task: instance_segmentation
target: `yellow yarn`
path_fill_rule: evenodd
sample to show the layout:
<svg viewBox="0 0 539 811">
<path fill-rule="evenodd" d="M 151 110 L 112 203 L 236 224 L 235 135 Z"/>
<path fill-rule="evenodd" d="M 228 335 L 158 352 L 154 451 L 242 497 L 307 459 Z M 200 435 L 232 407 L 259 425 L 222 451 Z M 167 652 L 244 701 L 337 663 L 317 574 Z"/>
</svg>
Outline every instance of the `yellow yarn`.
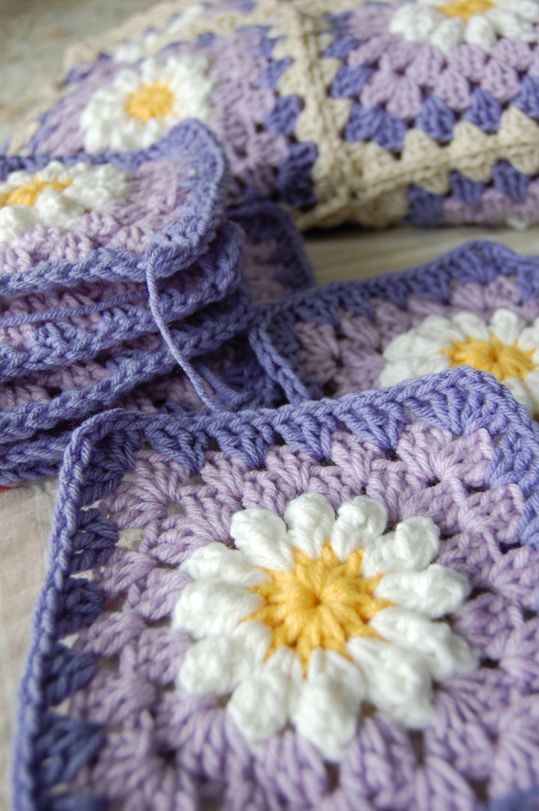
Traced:
<svg viewBox="0 0 539 811">
<path fill-rule="evenodd" d="M 174 112 L 175 97 L 173 92 L 167 85 L 162 82 L 158 82 L 151 84 L 142 84 L 137 90 L 130 93 L 127 98 L 125 105 L 125 112 L 131 117 L 138 118 L 141 122 L 146 123 L 153 118 L 161 119 Z"/>
<path fill-rule="evenodd" d="M 495 7 L 495 3 L 491 0 L 451 0 L 447 3 L 436 7 L 438 10 L 450 17 L 458 17 L 465 20 L 469 19 L 474 15 L 483 13 Z"/>
<path fill-rule="evenodd" d="M 363 550 L 355 550 L 344 563 L 339 561 L 330 544 L 326 541 L 319 559 L 313 559 L 300 550 L 294 549 L 294 567 L 287 572 L 264 570 L 272 580 L 249 589 L 263 599 L 264 605 L 245 619 L 263 622 L 272 629 L 272 641 L 267 654 L 268 657 L 283 645 L 294 649 L 300 658 L 306 673 L 311 653 L 318 648 L 332 649 L 347 658 L 346 642 L 349 638 L 359 636 L 378 636 L 369 624 L 369 620 L 378 612 L 391 605 L 389 601 L 378 599 L 373 594 L 380 577 L 366 578 L 362 576 Z"/>
<path fill-rule="evenodd" d="M 506 345 L 496 336 L 492 335 L 488 341 L 479 340 L 471 337 L 461 341 L 456 341 L 447 349 L 442 351 L 449 359 L 452 368 L 462 365 L 468 365 L 478 370 L 492 373 L 500 382 L 509 377 L 522 380 L 531 372 L 537 368 L 532 359 L 535 349 L 523 350 L 516 344 Z"/>
<path fill-rule="evenodd" d="M 12 190 L 3 193 L 0 197 L 0 207 L 9 206 L 34 206 L 41 194 L 47 189 L 53 189 L 57 191 L 62 191 L 71 185 L 72 180 L 61 181 L 45 180 L 35 177 L 31 181 Z"/>
</svg>

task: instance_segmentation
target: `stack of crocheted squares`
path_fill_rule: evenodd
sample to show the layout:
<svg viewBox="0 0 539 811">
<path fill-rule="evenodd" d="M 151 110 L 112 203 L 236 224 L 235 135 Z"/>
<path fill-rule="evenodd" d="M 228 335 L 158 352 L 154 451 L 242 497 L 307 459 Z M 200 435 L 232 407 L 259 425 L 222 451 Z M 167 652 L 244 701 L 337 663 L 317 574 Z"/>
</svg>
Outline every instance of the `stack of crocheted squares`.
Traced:
<svg viewBox="0 0 539 811">
<path fill-rule="evenodd" d="M 410 811 L 534 811 L 539 783 L 538 665 L 539 497 L 539 430 L 502 384 L 472 369 L 456 369 L 391 389 L 273 410 L 172 419 L 117 411 L 94 418 L 78 430 L 66 454 L 51 550 L 51 566 L 38 607 L 33 646 L 22 688 L 15 766 L 15 809 L 225 809 L 229 811 Z"/>
<path fill-rule="evenodd" d="M 253 203 L 224 212 L 227 178 L 225 159 L 213 136 L 200 124 L 191 120 L 179 125 L 145 151 L 56 158 L 41 156 L 3 157 L 0 162 L 0 482 L 5 483 L 55 471 L 72 429 L 86 417 L 117 405 L 142 409 L 203 408 L 215 399 L 233 404 L 271 404 L 277 391 L 264 377 L 244 336 L 256 306 L 311 284 L 313 276 L 297 234 L 286 214 L 270 203 Z"/>
<path fill-rule="evenodd" d="M 538 74 L 539 4 L 533 0 L 403 0 L 368 2 L 317 0 L 202 0 L 194 3 L 178 0 L 158 7 L 119 30 L 75 50 L 59 92 L 14 139 L 12 149 L 46 153 L 138 149 L 148 146 L 184 117 L 192 115 L 206 122 L 223 142 L 233 172 L 233 198 L 272 197 L 294 208 L 300 227 L 350 220 L 379 227 L 402 219 L 421 224 L 458 223 L 507 223 L 521 226 L 539 220 L 539 81 Z"/>
</svg>

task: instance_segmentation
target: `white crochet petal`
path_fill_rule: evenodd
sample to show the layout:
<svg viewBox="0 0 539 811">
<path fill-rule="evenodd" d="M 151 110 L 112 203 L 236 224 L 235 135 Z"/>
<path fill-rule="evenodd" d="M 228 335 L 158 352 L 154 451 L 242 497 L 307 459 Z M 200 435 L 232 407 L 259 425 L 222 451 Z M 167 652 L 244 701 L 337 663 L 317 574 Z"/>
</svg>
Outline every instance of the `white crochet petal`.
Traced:
<svg viewBox="0 0 539 811">
<path fill-rule="evenodd" d="M 312 558 L 319 558 L 323 543 L 330 538 L 335 518 L 334 510 L 325 497 L 315 493 L 306 493 L 291 501 L 288 505 L 284 515 L 285 521 L 288 526 L 288 535 L 289 543 L 308 554 Z"/>
<path fill-rule="evenodd" d="M 379 382 L 380 386 L 392 386 L 405 380 L 423 376 L 440 372 L 448 369 L 450 365 L 449 358 L 440 351 L 438 354 L 433 354 L 429 356 L 413 356 L 393 363 L 389 363 L 382 371 L 379 377 Z"/>
<path fill-rule="evenodd" d="M 287 529 L 283 520 L 270 510 L 258 508 L 251 508 L 235 513 L 232 518 L 230 528 L 230 534 L 247 561 L 253 565 L 278 571 L 290 570 L 293 566 L 293 557 L 291 545 L 287 535 Z"/>
<path fill-rule="evenodd" d="M 500 0 L 499 6 L 504 9 L 512 12 L 523 20 L 531 22 L 539 20 L 539 5 L 533 0 Z"/>
<path fill-rule="evenodd" d="M 33 207 L 27 206 L 5 206 L 0 209 L 0 244 L 5 243 L 9 244 L 16 240 L 26 232 L 32 229 L 39 221 L 36 213 Z"/>
<path fill-rule="evenodd" d="M 458 327 L 464 336 L 474 338 L 479 340 L 488 341 L 490 334 L 489 328 L 484 319 L 474 313 L 463 311 L 456 314 L 453 318 L 453 324 Z"/>
<path fill-rule="evenodd" d="M 348 641 L 348 650 L 362 673 L 366 687 L 366 700 L 378 709 L 406 727 L 419 729 L 427 725 L 433 719 L 433 709 L 431 699 L 431 677 L 421 657 L 409 650 L 374 639 L 357 637 Z"/>
<path fill-rule="evenodd" d="M 427 328 L 422 334 L 418 329 L 407 332 L 397 336 L 385 347 L 383 354 L 385 360 L 393 362 L 407 359 L 411 356 L 419 356 L 430 355 L 441 350 L 449 343 L 459 337 L 459 333 L 453 329 L 451 331 L 452 337 L 448 339 L 436 330 L 436 325 L 432 322 L 432 326 Z M 446 319 L 437 319 L 437 317 L 430 317 L 425 320 L 430 322 L 432 318 L 447 324 Z"/>
<path fill-rule="evenodd" d="M 422 656 L 432 677 L 441 682 L 454 676 L 469 673 L 478 667 L 478 655 L 470 647 L 465 639 L 453 632 L 447 623 L 434 622 L 422 615 L 410 610 L 397 607 L 392 607 L 381 611 L 372 618 L 370 624 L 383 639 L 409 649 Z"/>
<path fill-rule="evenodd" d="M 337 517 L 331 535 L 331 545 L 338 558 L 343 562 L 356 549 L 368 545 L 382 534 L 387 523 L 387 510 L 382 503 L 366 497 L 358 496 L 345 503 L 339 508 Z"/>
<path fill-rule="evenodd" d="M 524 328 L 519 336 L 518 341 L 519 348 L 525 351 L 532 349 L 536 351 L 539 349 L 539 319 L 536 319 L 533 324 Z M 534 356 L 533 361 L 537 362 Z"/>
<path fill-rule="evenodd" d="M 505 308 L 499 308 L 493 315 L 490 321 L 489 326 L 490 332 L 500 339 L 504 344 L 511 345 L 517 342 L 523 329 L 526 325 L 525 319 L 514 312 Z"/>
<path fill-rule="evenodd" d="M 527 375 L 524 382 L 530 401 L 531 406 L 529 410 L 533 413 L 539 413 L 539 369 L 536 369 Z"/>
<path fill-rule="evenodd" d="M 429 517 L 413 517 L 400 522 L 392 533 L 389 533 L 367 548 L 364 555 L 362 566 L 364 576 L 369 578 L 384 573 L 418 569 L 422 571 L 436 556 L 440 548 L 439 529 Z"/>
<path fill-rule="evenodd" d="M 486 15 L 475 15 L 470 18 L 464 30 L 464 39 L 469 44 L 477 46 L 487 53 L 491 52 L 495 45 L 497 40 L 496 32 L 495 28 Z"/>
<path fill-rule="evenodd" d="M 537 402 L 537 376 L 532 377 L 532 373 L 526 377 L 525 381 L 515 378 L 508 377 L 504 379 L 503 383 L 511 392 L 516 401 L 525 407 L 529 414 L 533 414 L 534 410 L 534 401 Z"/>
<path fill-rule="evenodd" d="M 437 26 L 430 37 L 431 44 L 439 48 L 444 53 L 448 55 L 459 45 L 462 40 L 464 27 L 462 20 L 455 18 L 451 18 L 443 21 Z"/>
<path fill-rule="evenodd" d="M 258 568 L 251 565 L 240 551 L 230 549 L 222 543 L 215 542 L 196 549 L 182 564 L 181 568 L 195 580 L 220 580 L 226 583 L 247 588 L 267 581 L 268 577 Z"/>
<path fill-rule="evenodd" d="M 189 648 L 184 658 L 178 678 L 178 685 L 195 694 L 225 695 L 231 692 L 243 678 L 248 677 L 253 665 L 245 654 L 245 646 L 241 639 L 227 635 L 213 637 L 209 636 L 194 644 Z"/>
<path fill-rule="evenodd" d="M 429 338 L 435 341 L 440 349 L 456 340 L 460 340 L 463 336 L 463 334 L 459 324 L 440 315 L 429 315 L 416 327 L 416 333 L 420 336 L 425 339 Z"/>
<path fill-rule="evenodd" d="M 205 580 L 191 582 L 184 588 L 173 610 L 172 619 L 173 627 L 188 631 L 196 638 L 230 632 L 248 615 L 260 607 L 262 601 L 260 597 L 239 586 L 232 585 L 218 580 Z"/>
<path fill-rule="evenodd" d="M 335 761 L 341 759 L 356 730 L 359 712 L 365 692 L 362 676 L 354 665 L 334 651 L 324 650 L 316 650 L 311 657 L 308 678 L 302 686 L 296 708 L 292 719 L 299 733 L 317 747 L 327 761 Z"/>
<path fill-rule="evenodd" d="M 295 710 L 302 680 L 301 664 L 293 652 L 281 647 L 262 667 L 254 669 L 252 673 L 245 677 L 235 690 L 227 706 L 227 710 L 247 740 L 252 744 L 265 739 L 281 729 Z"/>
<path fill-rule="evenodd" d="M 470 586 L 468 581 L 463 575 L 438 564 L 431 564 L 428 568 L 422 571 L 403 571 L 384 575 L 376 587 L 375 594 L 379 599 L 385 599 L 404 607 L 417 611 L 434 619 L 455 611 L 470 593 Z"/>
</svg>

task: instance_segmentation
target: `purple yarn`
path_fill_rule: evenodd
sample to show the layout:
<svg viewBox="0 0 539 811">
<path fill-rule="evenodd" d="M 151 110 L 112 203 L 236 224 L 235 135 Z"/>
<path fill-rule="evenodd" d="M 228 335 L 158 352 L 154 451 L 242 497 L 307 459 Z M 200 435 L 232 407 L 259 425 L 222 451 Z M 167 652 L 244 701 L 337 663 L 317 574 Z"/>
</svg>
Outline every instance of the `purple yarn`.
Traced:
<svg viewBox="0 0 539 811">
<path fill-rule="evenodd" d="M 209 379 L 210 385 L 215 385 L 216 379 L 229 390 L 230 396 L 235 398 L 237 408 L 252 408 L 278 405 L 282 399 L 278 386 L 269 379 L 259 364 L 244 336 L 240 335 L 215 351 L 192 360 L 191 365 L 203 381 Z M 59 422 L 53 429 L 36 431 L 32 436 L 24 441 L 0 446 L 1 482 L 13 484 L 57 474 L 66 448 L 72 435 L 72 423 Z M 149 382 L 140 384 L 123 396 L 113 394 L 109 405 L 151 415 L 166 414 L 171 416 L 204 411 L 204 406 L 186 375 L 174 365 L 171 371 L 153 377 Z"/>
<path fill-rule="evenodd" d="M 531 801 L 538 784 L 536 666 L 538 627 L 535 598 L 539 563 L 538 540 L 539 430 L 494 378 L 466 369 L 458 369 L 382 391 L 267 411 L 172 420 L 116 411 L 92 419 L 76 432 L 65 456 L 51 548 L 50 568 L 37 610 L 32 648 L 20 694 L 19 726 L 14 761 L 15 811 L 30 811 L 39 807 L 100 808 L 114 804 L 141 809 L 194 807 L 211 800 L 227 811 L 363 808 L 375 811 L 436 808 L 440 811 L 522 808 Z M 189 640 L 168 625 L 170 613 L 188 579 L 177 564 L 199 546 L 227 538 L 231 514 L 248 506 L 267 507 L 281 515 L 289 499 L 309 490 L 325 495 L 334 507 L 360 493 L 385 501 L 392 524 L 411 514 L 431 516 L 443 533 L 442 561 L 470 578 L 474 591 L 454 617 L 455 628 L 481 653 L 480 669 L 436 687 L 435 717 L 427 729 L 412 736 L 377 710 L 362 719 L 343 759 L 332 767 L 292 729 L 275 735 L 251 752 L 223 706 L 211 698 L 189 696 L 173 684 Z M 137 540 L 122 540 L 120 534 L 129 530 Z"/>
</svg>

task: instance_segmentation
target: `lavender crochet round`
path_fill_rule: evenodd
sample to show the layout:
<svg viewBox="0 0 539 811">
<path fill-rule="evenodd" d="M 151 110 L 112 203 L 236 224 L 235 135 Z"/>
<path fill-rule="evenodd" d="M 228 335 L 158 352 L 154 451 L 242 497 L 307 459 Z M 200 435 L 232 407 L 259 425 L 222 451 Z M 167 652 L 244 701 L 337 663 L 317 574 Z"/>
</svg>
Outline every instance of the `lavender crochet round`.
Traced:
<svg viewBox="0 0 539 811">
<path fill-rule="evenodd" d="M 22 687 L 14 774 L 16 811 L 42 808 L 200 808 L 206 801 L 228 811 L 248 808 L 266 811 L 330 809 L 471 811 L 534 808 L 539 784 L 537 674 L 538 621 L 537 617 L 539 430 L 497 381 L 471 370 L 459 369 L 384 391 L 269 411 L 174 420 L 116 411 L 93 419 L 77 431 L 66 454 L 52 540 L 50 570 L 37 609 L 34 640 Z M 181 566 L 210 544 L 230 539 L 231 516 L 245 508 L 265 508 L 281 516 L 289 500 L 308 492 L 324 496 L 334 508 L 361 494 L 385 503 L 391 527 L 411 515 L 427 517 L 439 527 L 442 541 L 437 562 L 470 581 L 472 591 L 451 618 L 452 628 L 480 655 L 477 669 L 435 686 L 433 719 L 424 730 L 411 732 L 376 708 L 358 717 L 356 730 L 342 758 L 330 764 L 292 725 L 252 749 L 229 713 L 228 698 L 192 694 L 176 680 L 193 640 L 169 623 L 171 613 L 192 579 Z M 312 712 L 322 711 L 313 695 Z"/>
</svg>

